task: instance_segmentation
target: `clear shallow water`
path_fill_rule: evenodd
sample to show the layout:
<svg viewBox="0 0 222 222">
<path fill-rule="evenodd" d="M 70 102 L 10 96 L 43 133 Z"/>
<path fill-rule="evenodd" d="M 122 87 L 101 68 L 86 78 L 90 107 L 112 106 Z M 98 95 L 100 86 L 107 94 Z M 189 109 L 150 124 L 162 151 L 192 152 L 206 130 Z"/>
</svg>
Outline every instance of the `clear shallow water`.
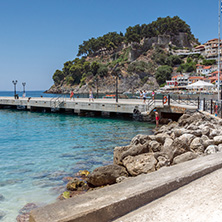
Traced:
<svg viewBox="0 0 222 222">
<path fill-rule="evenodd" d="M 61 191 L 59 188 L 64 186 L 62 178 L 66 176 L 71 176 L 82 169 L 92 170 L 99 166 L 110 164 L 113 159 L 113 147 L 118 146 L 127 145 L 134 136 L 138 134 L 151 134 L 154 125 L 132 121 L 116 119 L 81 117 L 64 114 L 38 113 L 24 111 L 0 110 L 0 193 L 6 198 L 2 202 L 0 199 L 0 210 L 7 214 L 1 221 L 8 222 L 14 221 L 19 211 L 25 204 L 30 202 L 47 204 L 54 201 Z"/>
</svg>

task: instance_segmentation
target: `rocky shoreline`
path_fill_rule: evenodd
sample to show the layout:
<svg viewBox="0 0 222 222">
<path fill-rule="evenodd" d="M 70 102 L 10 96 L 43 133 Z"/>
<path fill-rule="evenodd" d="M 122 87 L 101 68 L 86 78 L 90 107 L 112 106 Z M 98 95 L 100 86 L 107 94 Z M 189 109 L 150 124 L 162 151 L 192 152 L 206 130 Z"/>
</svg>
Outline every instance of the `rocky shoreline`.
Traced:
<svg viewBox="0 0 222 222">
<path fill-rule="evenodd" d="M 161 126 L 160 128 L 155 130 L 154 135 L 138 135 L 134 137 L 129 145 L 114 148 L 114 153 L 113 164 L 96 168 L 91 174 L 85 170 L 81 171 L 73 177 L 68 177 L 62 179 L 67 182 L 66 189 L 58 198 L 58 200 L 64 200 L 83 193 L 109 185 L 120 182 L 127 179 L 129 177 L 134 177 L 141 174 L 146 174 L 157 170 L 163 167 L 167 167 L 196 158 L 218 152 L 222 152 L 222 119 L 200 112 L 193 113 L 187 113 L 181 116 L 177 122 L 170 122 L 169 124 Z M 29 213 L 25 209 L 25 213 L 18 216 L 17 221 L 22 222 L 27 221 Z M 33 203 L 30 208 L 37 207 Z"/>
</svg>

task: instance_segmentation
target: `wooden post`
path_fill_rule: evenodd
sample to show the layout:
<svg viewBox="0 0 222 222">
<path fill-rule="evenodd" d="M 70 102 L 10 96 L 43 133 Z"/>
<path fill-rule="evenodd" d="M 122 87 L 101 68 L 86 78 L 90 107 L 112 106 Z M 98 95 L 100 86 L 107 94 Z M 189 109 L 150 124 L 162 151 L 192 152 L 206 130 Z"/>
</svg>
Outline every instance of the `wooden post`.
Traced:
<svg viewBox="0 0 222 222">
<path fill-rule="evenodd" d="M 170 95 L 168 95 L 168 106 L 170 106 Z"/>
<path fill-rule="evenodd" d="M 213 112 L 213 100 L 211 98 L 211 115 Z"/>
<path fill-rule="evenodd" d="M 200 100 L 198 96 L 198 111 L 200 108 Z"/>
</svg>

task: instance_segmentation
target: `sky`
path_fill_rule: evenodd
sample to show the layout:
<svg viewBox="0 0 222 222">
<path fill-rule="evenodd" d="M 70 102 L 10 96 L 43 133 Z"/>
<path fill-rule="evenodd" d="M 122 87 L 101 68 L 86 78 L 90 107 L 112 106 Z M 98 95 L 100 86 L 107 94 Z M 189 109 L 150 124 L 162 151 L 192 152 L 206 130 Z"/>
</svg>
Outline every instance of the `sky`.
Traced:
<svg viewBox="0 0 222 222">
<path fill-rule="evenodd" d="M 209 40 L 218 37 L 218 12 L 219 0 L 114 0 L 29 0 L 0 0 L 0 91 L 13 91 L 14 87 L 11 80 L 17 80 L 17 90 L 22 91 L 22 82 L 26 82 L 26 90 L 48 90 L 53 84 L 52 76 L 57 69 L 62 69 L 64 63 L 77 57 L 78 47 L 85 40 L 95 37 L 95 38 L 114 31 L 125 33 L 126 28 L 139 24 L 148 24 L 160 17 L 172 16 L 178 16 L 182 19 L 191 27 L 191 31 L 200 42 L 204 43 Z"/>
</svg>

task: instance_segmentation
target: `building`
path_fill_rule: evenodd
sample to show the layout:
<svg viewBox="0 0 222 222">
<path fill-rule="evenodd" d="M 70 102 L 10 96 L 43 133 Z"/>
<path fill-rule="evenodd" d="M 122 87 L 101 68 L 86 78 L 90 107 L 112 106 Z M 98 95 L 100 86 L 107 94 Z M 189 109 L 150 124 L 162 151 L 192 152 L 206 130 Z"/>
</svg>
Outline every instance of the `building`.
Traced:
<svg viewBox="0 0 222 222">
<path fill-rule="evenodd" d="M 216 70 L 216 67 L 214 66 L 206 66 L 198 64 L 196 66 L 196 74 L 199 75 L 209 76 L 209 74 Z"/>
</svg>

